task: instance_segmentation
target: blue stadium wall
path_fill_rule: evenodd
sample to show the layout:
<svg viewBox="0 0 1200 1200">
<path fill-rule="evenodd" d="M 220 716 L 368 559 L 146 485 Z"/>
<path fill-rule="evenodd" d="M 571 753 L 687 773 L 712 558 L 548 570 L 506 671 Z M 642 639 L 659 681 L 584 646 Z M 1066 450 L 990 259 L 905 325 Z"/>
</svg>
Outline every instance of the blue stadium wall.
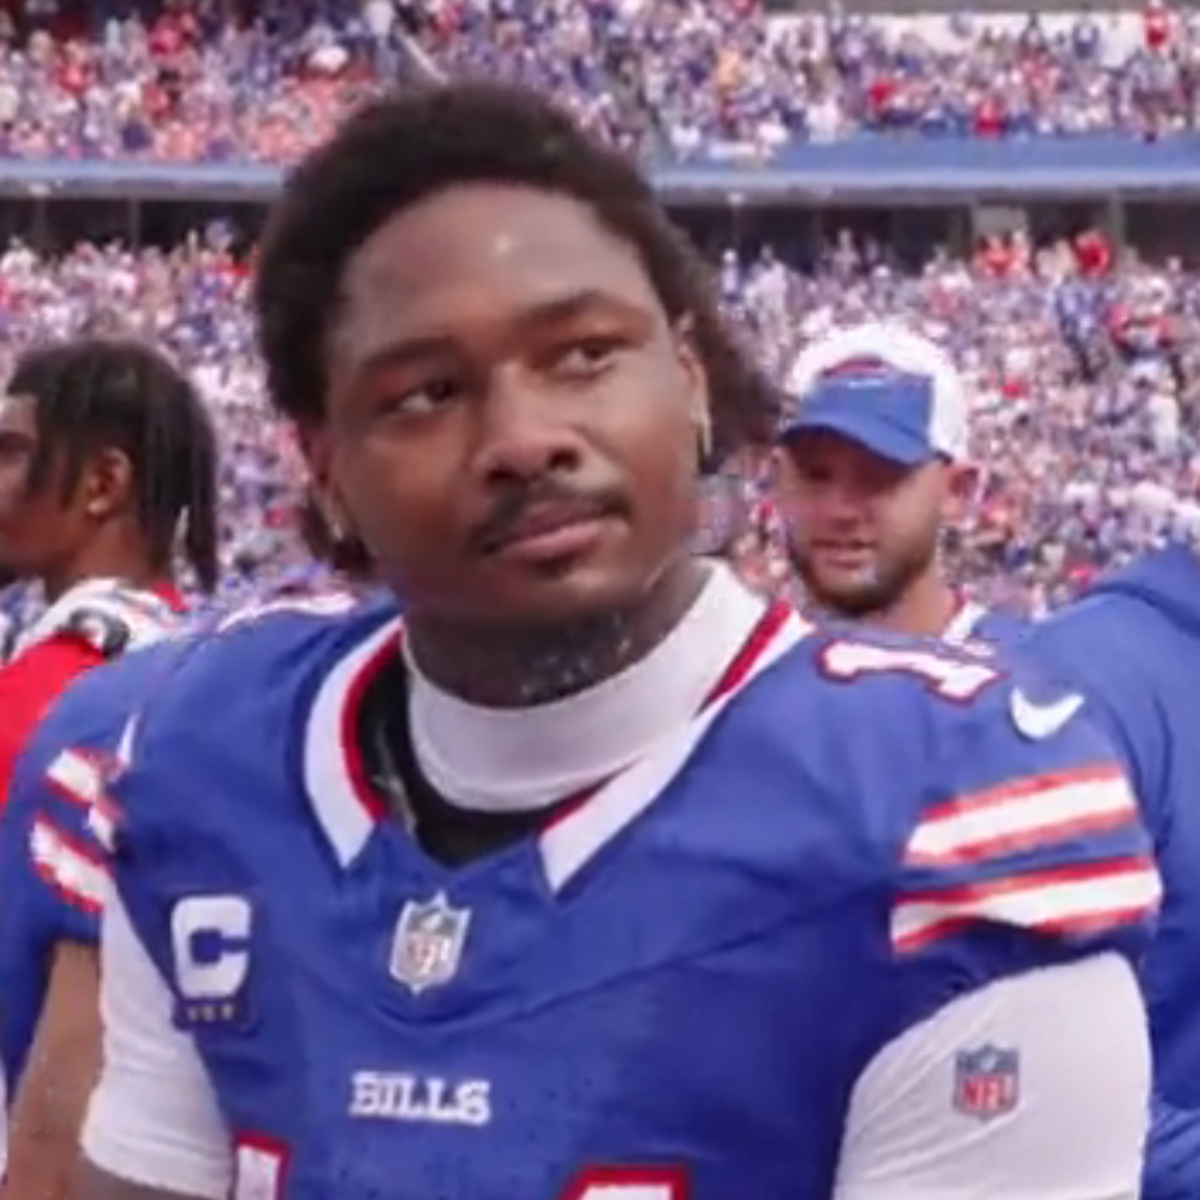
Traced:
<svg viewBox="0 0 1200 1200">
<path fill-rule="evenodd" d="M 661 192 L 677 203 L 815 204 L 859 199 L 900 204 L 981 198 L 1100 197 L 1175 200 L 1200 199 L 1200 135 L 1188 134 L 1152 141 L 1113 136 L 1054 137 L 990 141 L 948 138 L 858 137 L 837 143 L 796 145 L 766 162 L 754 161 L 742 146 L 725 146 L 685 162 L 649 161 L 648 166 Z M 0 194 L 23 199 L 83 199 L 261 201 L 269 198 L 280 182 L 281 171 L 274 166 L 211 162 L 177 165 L 134 162 L 9 160 L 0 162 Z"/>
</svg>

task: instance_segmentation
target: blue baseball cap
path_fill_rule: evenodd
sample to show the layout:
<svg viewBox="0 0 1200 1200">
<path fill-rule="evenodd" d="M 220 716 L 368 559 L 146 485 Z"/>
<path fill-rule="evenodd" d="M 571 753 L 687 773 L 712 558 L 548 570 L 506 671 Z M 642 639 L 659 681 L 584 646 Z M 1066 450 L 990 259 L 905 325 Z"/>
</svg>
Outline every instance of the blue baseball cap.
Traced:
<svg viewBox="0 0 1200 1200">
<path fill-rule="evenodd" d="M 830 430 L 856 442 L 884 458 L 911 467 L 939 456 L 957 461 L 967 457 L 968 411 L 962 380 L 947 355 L 930 340 L 896 326 L 872 324 L 837 330 L 814 342 L 799 357 L 788 375 L 786 390 L 795 405 L 780 427 L 779 438 L 785 443 L 807 430 Z"/>
</svg>

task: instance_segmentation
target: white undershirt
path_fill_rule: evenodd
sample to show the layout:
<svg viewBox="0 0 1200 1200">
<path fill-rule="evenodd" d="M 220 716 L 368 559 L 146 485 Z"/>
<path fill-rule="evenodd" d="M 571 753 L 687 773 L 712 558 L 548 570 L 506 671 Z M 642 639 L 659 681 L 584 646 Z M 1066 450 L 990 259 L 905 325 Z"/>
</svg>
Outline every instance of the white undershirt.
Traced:
<svg viewBox="0 0 1200 1200">
<path fill-rule="evenodd" d="M 1143 1005 L 1131 969 L 1114 955 L 1004 980 L 964 996 L 883 1048 L 857 1082 L 849 1111 L 835 1200 L 1136 1200 L 1148 1103 L 1150 1058 Z M 763 609 L 724 568 L 714 568 L 711 579 L 677 630 L 645 661 L 587 693 L 531 711 L 483 710 L 464 704 L 415 676 L 412 697 L 413 739 L 423 768 L 437 787 L 457 802 L 485 809 L 539 806 L 628 764 L 662 735 L 690 720 L 749 634 Z M 189 1036 L 173 1028 L 171 995 L 119 904 L 111 903 L 103 914 L 101 1005 L 105 1028 L 105 1065 L 84 1126 L 83 1145 L 92 1161 L 112 1174 L 143 1185 L 212 1200 L 251 1195 L 252 1181 L 236 1186 L 230 1144 L 205 1069 Z M 959 1113 L 952 1103 L 956 1054 L 988 1043 L 1019 1049 L 1021 1102 L 1014 1114 L 985 1124 Z"/>
<path fill-rule="evenodd" d="M 599 685 L 556 702 L 525 709 L 491 709 L 469 704 L 431 684 L 409 654 L 411 732 L 416 756 L 429 781 L 446 798 L 463 807 L 491 811 L 540 808 L 575 793 L 629 766 L 669 733 L 693 717 L 752 632 L 764 607 L 723 565 L 714 565 L 704 587 L 676 629 L 641 661 Z"/>
</svg>

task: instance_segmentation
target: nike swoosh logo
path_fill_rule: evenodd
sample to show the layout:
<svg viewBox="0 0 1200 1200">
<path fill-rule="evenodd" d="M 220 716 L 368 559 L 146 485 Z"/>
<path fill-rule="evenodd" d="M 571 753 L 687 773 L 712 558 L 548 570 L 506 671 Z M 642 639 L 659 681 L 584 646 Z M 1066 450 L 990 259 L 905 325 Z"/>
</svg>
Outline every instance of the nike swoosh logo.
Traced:
<svg viewBox="0 0 1200 1200">
<path fill-rule="evenodd" d="M 1009 699 L 1010 714 L 1016 729 L 1029 740 L 1041 740 L 1055 734 L 1075 716 L 1084 704 L 1084 697 L 1074 692 L 1049 703 L 1036 703 L 1030 700 L 1020 688 L 1014 688 Z"/>
</svg>

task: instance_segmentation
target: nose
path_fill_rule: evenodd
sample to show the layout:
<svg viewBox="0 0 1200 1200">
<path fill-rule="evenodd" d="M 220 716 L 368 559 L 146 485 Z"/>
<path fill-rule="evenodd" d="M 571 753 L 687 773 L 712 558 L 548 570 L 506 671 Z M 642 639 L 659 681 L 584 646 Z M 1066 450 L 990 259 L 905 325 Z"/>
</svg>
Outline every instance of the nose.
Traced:
<svg viewBox="0 0 1200 1200">
<path fill-rule="evenodd" d="M 477 434 L 471 471 L 479 481 L 492 486 L 535 480 L 551 473 L 569 471 L 578 466 L 583 456 L 578 434 L 563 421 L 551 397 L 541 395 L 536 387 L 509 382 L 496 384 L 479 411 Z"/>
<path fill-rule="evenodd" d="M 841 482 L 833 481 L 822 490 L 820 507 L 826 520 L 837 525 L 847 525 L 854 524 L 862 518 L 864 510 L 863 498 L 859 490 Z"/>
</svg>

